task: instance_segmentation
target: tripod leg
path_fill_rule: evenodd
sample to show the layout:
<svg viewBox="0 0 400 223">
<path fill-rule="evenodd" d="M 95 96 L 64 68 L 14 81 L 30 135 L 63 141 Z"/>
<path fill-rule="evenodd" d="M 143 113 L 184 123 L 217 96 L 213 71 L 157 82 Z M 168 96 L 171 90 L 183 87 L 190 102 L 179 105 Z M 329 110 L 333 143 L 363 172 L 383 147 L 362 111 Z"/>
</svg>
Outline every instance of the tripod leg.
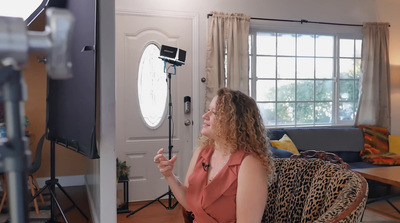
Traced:
<svg viewBox="0 0 400 223">
<path fill-rule="evenodd" d="M 47 184 L 42 188 L 31 198 L 30 202 L 34 200 L 33 199 L 37 198 L 38 196 L 42 194 L 44 190 L 48 188 L 49 184 L 48 186 Z"/>
<path fill-rule="evenodd" d="M 63 188 L 58 182 L 57 185 L 60 189 L 71 202 L 78 210 L 86 219 L 86 220 L 90 220 L 89 219 L 79 207 L 66 192 Z"/>
<path fill-rule="evenodd" d="M 145 208 L 155 202 L 161 200 L 159 199 L 169 194 L 168 193 L 168 192 L 162 195 L 150 202 L 138 209 L 129 213 L 126 217 L 128 218 L 130 216 Z"/>
<path fill-rule="evenodd" d="M 34 186 L 36 191 L 40 190 L 38 189 L 40 188 L 38 183 L 36 177 L 34 177 L 32 176 Z M 39 194 L 42 204 L 44 205 L 44 199 L 42 195 L 43 194 Z"/>
<path fill-rule="evenodd" d="M 66 223 L 68 223 L 68 221 L 58 201 L 56 197 L 56 196 L 52 190 L 49 190 L 51 194 L 51 196 L 53 200 L 56 204 L 65 222 Z"/>
</svg>

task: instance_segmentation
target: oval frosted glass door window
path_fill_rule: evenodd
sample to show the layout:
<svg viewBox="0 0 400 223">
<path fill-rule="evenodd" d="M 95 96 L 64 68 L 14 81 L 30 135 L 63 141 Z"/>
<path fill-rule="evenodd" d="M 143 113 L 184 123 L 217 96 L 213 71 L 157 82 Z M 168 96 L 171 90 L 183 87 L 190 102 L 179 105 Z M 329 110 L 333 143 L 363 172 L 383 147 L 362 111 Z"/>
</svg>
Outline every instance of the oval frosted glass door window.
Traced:
<svg viewBox="0 0 400 223">
<path fill-rule="evenodd" d="M 160 49 L 154 44 L 149 44 L 145 49 L 141 57 L 139 66 L 138 79 L 138 93 L 140 109 L 143 119 L 147 126 L 151 128 L 156 128 L 160 126 L 163 120 L 164 115 L 166 110 L 167 92 L 167 86 L 166 77 L 163 71 L 164 65 L 163 61 L 158 58 L 160 54 Z"/>
</svg>

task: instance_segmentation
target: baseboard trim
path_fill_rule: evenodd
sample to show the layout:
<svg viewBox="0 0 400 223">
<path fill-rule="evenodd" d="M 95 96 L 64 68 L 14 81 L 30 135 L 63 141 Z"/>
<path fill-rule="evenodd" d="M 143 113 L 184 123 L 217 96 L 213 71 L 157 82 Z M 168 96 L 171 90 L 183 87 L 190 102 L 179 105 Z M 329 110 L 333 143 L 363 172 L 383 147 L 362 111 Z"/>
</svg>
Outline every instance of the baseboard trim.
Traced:
<svg viewBox="0 0 400 223">
<path fill-rule="evenodd" d="M 98 216 L 97 210 L 96 210 L 93 198 L 88 185 L 86 181 L 86 190 L 88 197 L 89 208 L 90 208 L 91 219 L 93 223 L 100 223 L 100 222 L 97 216 Z"/>
<path fill-rule="evenodd" d="M 57 176 L 56 179 L 58 179 L 59 184 L 64 187 L 71 186 L 80 186 L 85 185 L 85 182 L 84 175 L 74 175 L 72 176 Z M 50 180 L 50 178 L 37 178 L 38 183 L 40 187 L 46 186 L 45 185 L 47 180 Z"/>
</svg>

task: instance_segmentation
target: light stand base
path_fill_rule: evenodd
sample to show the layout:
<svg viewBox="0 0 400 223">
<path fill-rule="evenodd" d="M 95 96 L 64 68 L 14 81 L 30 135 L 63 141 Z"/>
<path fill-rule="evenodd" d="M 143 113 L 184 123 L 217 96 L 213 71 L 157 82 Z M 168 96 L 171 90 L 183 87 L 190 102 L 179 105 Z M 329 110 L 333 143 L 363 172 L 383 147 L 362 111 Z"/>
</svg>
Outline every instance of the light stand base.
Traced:
<svg viewBox="0 0 400 223">
<path fill-rule="evenodd" d="M 127 218 L 132 215 L 136 213 L 150 205 L 157 201 L 162 205 L 168 210 L 172 210 L 176 207 L 179 202 L 177 201 L 172 205 L 171 199 L 168 199 L 168 206 L 166 206 L 162 201 L 161 203 L 161 198 L 162 198 L 168 195 L 169 197 L 173 196 L 172 192 L 170 191 L 167 192 L 150 202 L 136 210 L 131 212 L 126 216 Z"/>
<path fill-rule="evenodd" d="M 53 179 L 52 179 L 45 181 L 46 185 L 42 188 L 33 196 L 31 200 L 35 199 L 35 198 L 45 190 L 46 190 L 47 188 L 50 193 L 52 204 L 54 201 L 54 203 L 57 207 L 60 213 L 64 220 L 64 222 L 68 222 L 63 209 L 62 209 L 60 204 L 56 196 L 55 190 L 55 186 L 57 186 L 63 193 L 73 205 L 73 207 L 77 208 L 77 209 L 86 220 L 88 221 L 89 219 L 80 208 L 76 204 L 73 200 L 59 183 L 57 178 Z M 52 206 L 51 211 L 51 218 L 45 222 L 48 223 L 57 223 L 58 221 L 56 220 L 59 216 L 54 215 L 54 211 Z"/>
<path fill-rule="evenodd" d="M 73 200 L 59 183 L 57 178 L 55 178 L 55 142 L 51 141 L 50 149 L 51 163 L 51 179 L 46 181 L 46 185 L 37 192 L 31 199 L 32 202 L 36 197 L 38 197 L 46 188 L 50 192 L 51 200 L 50 198 L 51 204 L 51 216 L 47 223 L 54 223 L 58 222 L 56 220 L 59 216 L 55 216 L 55 205 L 56 205 L 60 213 L 59 213 L 63 218 L 65 223 L 69 223 L 62 208 L 58 200 L 57 199 L 55 190 L 55 186 L 57 186 L 63 193 L 73 205 L 73 207 L 77 208 L 78 210 L 84 218 L 88 221 L 89 219 L 84 213 L 76 204 Z"/>
</svg>

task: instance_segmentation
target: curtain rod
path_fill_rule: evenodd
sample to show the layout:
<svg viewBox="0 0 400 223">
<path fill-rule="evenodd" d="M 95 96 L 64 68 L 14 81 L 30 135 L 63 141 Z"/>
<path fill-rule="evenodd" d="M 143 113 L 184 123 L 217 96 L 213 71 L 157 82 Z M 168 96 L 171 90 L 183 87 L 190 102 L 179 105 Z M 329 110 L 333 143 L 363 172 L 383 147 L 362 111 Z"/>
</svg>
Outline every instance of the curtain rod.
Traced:
<svg viewBox="0 0 400 223">
<path fill-rule="evenodd" d="M 252 17 L 249 19 L 256 20 L 264 20 L 273 21 L 290 22 L 297 22 L 302 24 L 305 23 L 311 23 L 318 24 L 331 25 L 348 26 L 354 26 L 361 27 L 364 25 L 356 24 L 351 24 L 339 23 L 321 22 L 311 21 L 303 19 L 299 20 L 280 19 L 264 18 L 263 18 Z M 207 18 L 208 18 L 214 14 L 207 14 Z M 390 28 L 390 25 L 389 26 Z"/>
</svg>

